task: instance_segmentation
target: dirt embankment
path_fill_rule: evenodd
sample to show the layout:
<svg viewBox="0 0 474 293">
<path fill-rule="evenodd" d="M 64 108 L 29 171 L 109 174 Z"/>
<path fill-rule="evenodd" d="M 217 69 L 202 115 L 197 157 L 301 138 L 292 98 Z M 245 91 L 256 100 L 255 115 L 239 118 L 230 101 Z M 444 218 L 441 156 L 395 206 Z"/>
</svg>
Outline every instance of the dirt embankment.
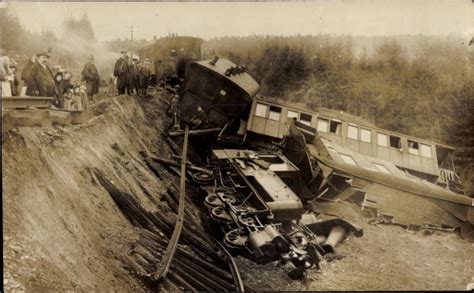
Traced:
<svg viewBox="0 0 474 293">
<path fill-rule="evenodd" d="M 130 291 L 144 290 L 143 286 L 124 269 L 120 258 L 137 235 L 131 224 L 125 219 L 105 189 L 93 179 L 91 168 L 98 168 L 121 188 L 137 196 L 145 207 L 152 210 L 157 208 L 157 200 L 164 185 L 144 164 L 139 152 L 145 150 L 166 154 L 167 148 L 161 143 L 160 132 L 163 126 L 162 117 L 144 109 L 156 109 L 155 113 L 164 107 L 157 98 L 141 99 L 123 96 L 103 100 L 93 106 L 95 117 L 86 124 L 68 127 L 36 128 L 19 128 L 3 135 L 2 147 L 4 252 L 4 289 L 24 288 L 29 291 L 59 290 Z M 150 196 L 150 191 L 157 191 Z"/>
</svg>

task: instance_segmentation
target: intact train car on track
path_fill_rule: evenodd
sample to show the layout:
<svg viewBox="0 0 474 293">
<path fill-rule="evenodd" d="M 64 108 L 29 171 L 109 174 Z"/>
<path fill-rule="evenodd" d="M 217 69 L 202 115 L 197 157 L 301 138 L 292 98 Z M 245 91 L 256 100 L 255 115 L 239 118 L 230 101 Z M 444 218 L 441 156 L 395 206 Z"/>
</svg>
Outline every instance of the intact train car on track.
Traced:
<svg viewBox="0 0 474 293">
<path fill-rule="evenodd" d="M 156 84 L 164 83 L 163 82 L 174 85 L 179 83 L 184 77 L 186 69 L 186 64 L 191 61 L 201 60 L 201 48 L 202 40 L 198 38 L 186 36 L 178 36 L 174 35 L 158 39 L 152 43 L 137 50 L 141 60 L 148 58 L 152 63 L 153 61 L 152 71 Z"/>
</svg>

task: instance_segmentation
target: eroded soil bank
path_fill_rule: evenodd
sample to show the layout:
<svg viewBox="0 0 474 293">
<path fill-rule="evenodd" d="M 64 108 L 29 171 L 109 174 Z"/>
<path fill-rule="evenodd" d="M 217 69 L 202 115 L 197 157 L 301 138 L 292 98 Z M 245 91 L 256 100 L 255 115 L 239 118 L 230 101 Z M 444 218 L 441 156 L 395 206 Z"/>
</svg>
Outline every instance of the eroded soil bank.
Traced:
<svg viewBox="0 0 474 293">
<path fill-rule="evenodd" d="M 161 143 L 162 117 L 142 109 L 165 107 L 157 98 L 148 100 L 121 96 L 105 99 L 94 105 L 94 117 L 87 124 L 65 127 L 39 128 L 18 128 L 4 135 L 2 148 L 4 249 L 4 288 L 23 288 L 27 290 L 62 290 L 71 289 L 107 291 L 114 290 L 139 291 L 145 288 L 125 270 L 120 258 L 137 235 L 132 226 L 122 215 L 108 193 L 93 179 L 91 168 L 97 168 L 107 175 L 121 188 L 135 195 L 147 209 L 156 209 L 162 183 L 144 164 L 139 152 L 145 150 L 166 154 L 166 147 Z M 153 196 L 149 191 L 157 191 Z"/>
</svg>

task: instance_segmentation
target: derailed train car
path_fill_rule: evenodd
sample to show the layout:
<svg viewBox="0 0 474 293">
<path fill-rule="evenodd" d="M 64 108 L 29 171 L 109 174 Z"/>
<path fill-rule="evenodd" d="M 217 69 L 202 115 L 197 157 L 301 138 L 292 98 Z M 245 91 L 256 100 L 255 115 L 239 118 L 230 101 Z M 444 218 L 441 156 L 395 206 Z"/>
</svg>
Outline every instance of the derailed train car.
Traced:
<svg viewBox="0 0 474 293">
<path fill-rule="evenodd" d="M 246 71 L 245 67 L 238 66 L 227 59 L 217 57 L 212 60 L 191 62 L 188 69 L 188 73 L 180 90 L 180 103 L 182 119 L 187 122 L 196 114 L 198 105 L 202 108 L 206 114 L 210 125 L 221 127 L 225 125 L 229 120 L 236 119 L 247 119 L 252 101 L 259 88 L 258 84 Z"/>
</svg>

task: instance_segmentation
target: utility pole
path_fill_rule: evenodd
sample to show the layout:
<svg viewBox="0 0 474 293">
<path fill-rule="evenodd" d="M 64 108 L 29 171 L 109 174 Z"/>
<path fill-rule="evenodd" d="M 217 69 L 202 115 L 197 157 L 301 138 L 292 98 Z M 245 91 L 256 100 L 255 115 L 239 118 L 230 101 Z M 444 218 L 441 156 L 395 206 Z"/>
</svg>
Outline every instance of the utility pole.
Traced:
<svg viewBox="0 0 474 293">
<path fill-rule="evenodd" d="M 133 24 L 131 27 L 131 60 L 133 60 L 133 32 L 134 28 L 133 30 Z"/>
</svg>

